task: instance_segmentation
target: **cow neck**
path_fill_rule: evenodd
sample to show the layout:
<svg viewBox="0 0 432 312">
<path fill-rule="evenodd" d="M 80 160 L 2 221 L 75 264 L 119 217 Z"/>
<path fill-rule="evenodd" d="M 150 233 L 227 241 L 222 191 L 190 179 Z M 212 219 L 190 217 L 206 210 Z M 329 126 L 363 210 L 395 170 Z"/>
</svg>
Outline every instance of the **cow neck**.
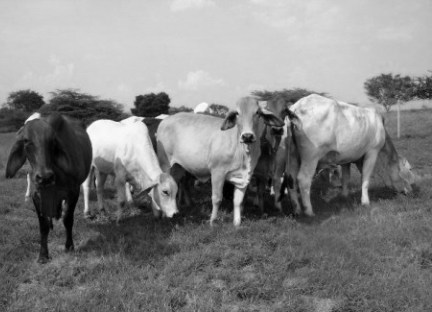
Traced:
<svg viewBox="0 0 432 312">
<path fill-rule="evenodd" d="M 238 128 L 237 135 L 237 140 L 239 148 L 236 149 L 236 158 L 240 159 L 241 168 L 247 170 L 249 180 L 257 163 L 260 155 L 260 146 L 261 142 L 259 136 L 254 143 L 249 144 L 241 143 L 240 140 L 241 131 Z"/>
<path fill-rule="evenodd" d="M 381 150 L 384 154 L 386 158 L 387 163 L 391 166 L 398 165 L 399 163 L 399 156 L 392 142 L 390 137 L 387 132 L 386 130 L 385 133 L 385 141 L 384 145 Z"/>
<path fill-rule="evenodd" d="M 143 169 L 140 173 L 144 175 L 144 177 L 140 178 L 138 182 L 142 190 L 149 188 L 149 182 L 147 181 L 149 178 L 151 186 L 154 186 L 158 182 L 160 174 L 163 172 L 160 167 L 155 153 L 152 146 L 150 138 L 143 143 L 141 147 L 143 152 L 138 154 L 143 155 L 138 158 L 138 163 L 139 167 Z"/>
</svg>

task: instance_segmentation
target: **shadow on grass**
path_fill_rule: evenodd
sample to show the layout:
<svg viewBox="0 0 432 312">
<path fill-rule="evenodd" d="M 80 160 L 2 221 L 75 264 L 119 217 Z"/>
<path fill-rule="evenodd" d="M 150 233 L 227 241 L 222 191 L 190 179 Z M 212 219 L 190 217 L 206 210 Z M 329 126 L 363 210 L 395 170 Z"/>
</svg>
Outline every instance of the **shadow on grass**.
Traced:
<svg viewBox="0 0 432 312">
<path fill-rule="evenodd" d="M 176 225 L 172 220 L 164 219 L 155 219 L 150 213 L 142 214 L 130 216 L 122 219 L 118 226 L 114 220 L 102 223 L 94 222 L 88 223 L 88 227 L 95 233 L 81 244 L 78 248 L 78 252 L 94 252 L 99 256 L 111 256 L 119 254 L 124 256 L 130 261 L 134 263 L 152 263 L 179 251 L 177 247 L 169 242 L 169 238 Z"/>
<path fill-rule="evenodd" d="M 88 227 L 98 234 L 89 238 L 80 245 L 78 250 L 84 252 L 94 252 L 98 255 L 103 256 L 122 254 L 129 260 L 136 263 L 154 263 L 179 251 L 179 247 L 170 242 L 170 236 L 176 228 L 189 224 L 199 225 L 208 223 L 211 211 L 211 187 L 206 185 L 192 192 L 194 205 L 190 207 L 181 207 L 178 215 L 172 219 L 155 219 L 148 204 L 138 203 L 139 209 L 135 207 L 135 213 L 123 217 L 120 224 L 116 226 L 115 217 L 111 216 L 106 220 L 88 221 Z M 360 209 L 361 190 L 353 192 L 346 198 L 340 195 L 340 190 L 333 189 L 334 196 L 325 200 L 322 194 L 329 191 L 316 184 L 312 190 L 312 203 L 316 217 L 307 217 L 302 215 L 295 218 L 299 223 L 312 225 L 321 223 L 345 210 Z M 293 215 L 293 210 L 287 197 L 282 200 L 283 214 L 273 207 L 274 197 L 268 193 L 265 194 L 265 214 L 262 215 L 260 209 L 253 204 L 255 193 L 248 192 L 245 202 L 243 214 L 244 218 L 251 220 L 258 220 L 263 218 Z M 369 190 L 371 202 L 395 198 L 397 194 L 389 188 L 383 187 L 376 187 Z M 226 216 L 223 222 L 228 222 L 226 217 L 232 218 L 232 212 L 233 206 L 232 199 L 228 198 L 223 200 L 220 209 L 220 217 Z M 107 196 L 112 195 L 109 190 Z"/>
<path fill-rule="evenodd" d="M 315 217 L 309 217 L 303 214 L 295 217 L 297 221 L 304 224 L 319 224 L 331 217 L 339 214 L 343 211 L 361 209 L 361 189 L 351 192 L 348 197 L 342 196 L 340 188 L 332 189 L 320 184 L 313 186 L 311 192 L 311 201 Z M 381 200 L 390 200 L 396 198 L 399 194 L 390 188 L 383 186 L 381 187 L 374 187 L 369 189 L 369 196 L 371 203 Z M 282 206 L 286 209 L 285 213 L 292 215 L 294 212 L 289 202 L 289 198 L 285 198 Z M 329 195 L 329 193 L 334 195 Z"/>
</svg>

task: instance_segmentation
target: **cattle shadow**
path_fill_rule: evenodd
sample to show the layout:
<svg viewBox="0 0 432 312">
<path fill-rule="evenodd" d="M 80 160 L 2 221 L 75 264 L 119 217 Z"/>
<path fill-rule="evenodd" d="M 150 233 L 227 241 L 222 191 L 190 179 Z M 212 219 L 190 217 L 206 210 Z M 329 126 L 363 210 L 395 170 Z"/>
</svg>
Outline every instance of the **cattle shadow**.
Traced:
<svg viewBox="0 0 432 312">
<path fill-rule="evenodd" d="M 87 221 L 87 227 L 93 234 L 78 245 L 77 251 L 85 253 L 93 252 L 100 257 L 112 256 L 117 254 L 124 255 L 131 263 L 154 263 L 165 257 L 173 254 L 179 251 L 179 247 L 175 244 L 171 243 L 169 239 L 177 224 L 171 220 L 154 218 L 151 212 L 142 212 L 134 215 L 124 217 L 118 225 L 115 220 L 99 221 Z"/>
<path fill-rule="evenodd" d="M 104 205 L 105 211 L 101 212 L 97 210 L 96 197 L 96 192 L 92 189 L 90 192 L 90 205 L 93 217 L 82 221 L 90 233 L 89 237 L 83 239 L 77 247 L 77 252 L 84 253 L 94 253 L 98 256 L 110 256 L 118 254 L 124 255 L 127 259 L 133 263 L 154 263 L 163 258 L 179 251 L 179 249 L 176 245 L 171 243 L 169 239 L 173 231 L 179 224 L 178 219 L 155 218 L 153 215 L 149 198 L 144 196 L 134 197 L 134 206 L 123 208 L 121 221 L 117 224 L 117 206 L 116 193 L 115 189 L 108 187 L 104 187 Z"/>
<path fill-rule="evenodd" d="M 343 211 L 353 211 L 357 209 L 362 209 L 361 202 L 361 187 L 356 185 L 354 191 L 351 187 L 351 191 L 347 197 L 343 196 L 341 192 L 341 188 L 332 188 L 322 187 L 318 186 L 313 186 L 311 192 L 311 201 L 315 216 L 313 217 L 309 217 L 304 215 L 296 216 L 297 221 L 304 224 L 319 224 L 332 217 L 339 214 Z M 369 198 L 371 203 L 380 201 L 381 200 L 394 200 L 399 195 L 396 191 L 386 186 L 372 186 L 369 190 Z M 292 213 L 291 209 L 288 213 Z"/>
<path fill-rule="evenodd" d="M 204 186 L 192 193 L 194 205 L 190 207 L 182 207 L 178 216 L 172 219 L 158 219 L 154 217 L 148 202 L 144 203 L 139 202 L 132 212 L 123 213 L 123 217 L 119 225 L 117 225 L 114 211 L 110 211 L 110 217 L 105 219 L 100 218 L 90 221 L 85 221 L 87 226 L 94 235 L 81 242 L 76 251 L 81 252 L 92 252 L 100 256 L 106 256 L 121 254 L 134 264 L 145 263 L 155 264 L 162 259 L 180 251 L 180 247 L 169 239 L 176 228 L 189 224 L 201 225 L 208 223 L 211 211 L 211 191 L 209 186 Z M 316 217 L 295 216 L 297 222 L 308 225 L 319 224 L 345 210 L 361 209 L 360 203 L 361 193 L 360 189 L 352 192 L 345 198 L 340 193 L 340 189 L 334 189 L 332 196 L 326 197 L 328 190 L 319 185 L 312 188 L 311 199 Z M 254 192 L 248 192 L 245 202 L 245 208 L 242 215 L 247 220 L 260 220 L 269 217 L 277 217 L 294 216 L 293 209 L 286 195 L 282 201 L 283 213 L 281 214 L 274 206 L 274 196 L 266 192 L 264 198 L 266 214 L 262 215 L 260 209 L 254 205 Z M 374 187 L 369 190 L 371 202 L 393 199 L 399 195 L 391 189 L 386 187 Z M 233 207 L 232 198 L 224 198 L 220 208 L 220 217 L 227 221 L 227 214 L 231 217 Z"/>
</svg>

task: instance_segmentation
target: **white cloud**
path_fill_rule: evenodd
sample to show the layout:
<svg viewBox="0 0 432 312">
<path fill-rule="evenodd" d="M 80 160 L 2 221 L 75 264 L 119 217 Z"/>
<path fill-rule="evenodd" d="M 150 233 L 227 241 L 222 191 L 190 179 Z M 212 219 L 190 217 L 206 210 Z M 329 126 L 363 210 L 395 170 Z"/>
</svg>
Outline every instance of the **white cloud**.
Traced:
<svg viewBox="0 0 432 312">
<path fill-rule="evenodd" d="M 63 64 L 60 60 L 56 55 L 52 55 L 50 58 L 50 63 L 54 68 L 54 70 L 50 73 L 43 77 L 41 78 L 47 83 L 53 83 L 59 80 L 66 81 L 70 80 L 73 77 L 74 73 L 74 69 L 75 67 L 73 63 L 71 63 Z"/>
<path fill-rule="evenodd" d="M 170 9 L 173 11 L 180 11 L 193 8 L 198 9 L 205 7 L 210 7 L 215 6 L 215 2 L 212 0 L 175 0 L 170 4 Z"/>
<path fill-rule="evenodd" d="M 153 86 L 150 86 L 144 89 L 144 93 L 153 93 L 168 92 L 169 90 L 169 89 L 163 82 L 159 81 Z"/>
<path fill-rule="evenodd" d="M 21 81 L 25 83 L 35 83 L 39 85 L 48 86 L 55 86 L 61 83 L 67 82 L 71 81 L 74 75 L 75 69 L 75 65 L 72 63 L 62 63 L 58 56 L 54 55 L 51 55 L 48 62 L 52 69 L 51 71 L 45 74 L 38 74 L 31 71 L 24 73 L 21 78 Z"/>
<path fill-rule="evenodd" d="M 177 82 L 180 89 L 189 90 L 196 90 L 201 87 L 217 86 L 221 86 L 225 84 L 224 80 L 220 78 L 214 78 L 208 73 L 202 70 L 198 70 L 193 72 L 189 72 L 187 75 L 186 80 Z"/>
<path fill-rule="evenodd" d="M 399 29 L 392 27 L 388 27 L 378 30 L 377 34 L 377 38 L 379 39 L 391 41 L 398 41 L 403 40 L 403 41 L 411 39 L 412 37 L 410 29 L 405 28 L 403 29 Z"/>
</svg>

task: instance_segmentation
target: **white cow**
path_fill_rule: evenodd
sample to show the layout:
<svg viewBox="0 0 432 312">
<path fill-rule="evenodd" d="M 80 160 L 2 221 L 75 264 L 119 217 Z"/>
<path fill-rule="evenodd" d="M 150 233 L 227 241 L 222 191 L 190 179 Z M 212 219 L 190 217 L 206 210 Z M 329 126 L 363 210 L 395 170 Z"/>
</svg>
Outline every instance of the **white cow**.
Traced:
<svg viewBox="0 0 432 312">
<path fill-rule="evenodd" d="M 237 103 L 237 110 L 229 113 L 225 119 L 203 114 L 185 113 L 179 113 L 171 116 L 160 123 L 157 133 L 157 153 L 162 169 L 166 172 L 172 167 L 177 164 L 201 181 L 211 179 L 212 187 L 212 203 L 213 207 L 210 221 L 212 225 L 217 217 L 218 209 L 222 200 L 222 191 L 225 179 L 235 185 L 234 198 L 234 225 L 238 226 L 241 222 L 241 207 L 246 189 L 261 153 L 260 137 L 264 130 L 265 123 L 272 126 L 281 127 L 284 123 L 269 111 L 264 108 L 259 107 L 256 99 L 248 97 L 240 99 Z"/>
<path fill-rule="evenodd" d="M 120 123 L 125 124 L 129 124 L 137 122 L 142 122 L 145 118 L 146 117 L 136 116 L 131 116 L 129 117 L 124 119 L 120 121 Z"/>
<path fill-rule="evenodd" d="M 89 217 L 89 191 L 92 178 L 92 170 L 96 174 L 96 185 L 99 210 L 103 210 L 103 188 L 107 175 L 114 175 L 119 205 L 117 221 L 119 221 L 125 201 L 125 186 L 126 182 L 131 184 L 135 192 L 147 191 L 152 199 L 152 206 L 154 211 L 161 211 L 166 217 L 171 217 L 178 211 L 176 203 L 177 185 L 170 175 L 162 172 L 156 156 L 145 124 L 140 122 L 125 124 L 108 120 L 96 120 L 87 129 L 92 145 L 93 156 L 91 173 L 83 184 L 84 200 L 84 215 Z"/>
<path fill-rule="evenodd" d="M 405 164 L 407 162 L 398 155 L 385 129 L 382 116 L 372 108 L 365 108 L 340 102 L 315 94 L 303 98 L 290 107 L 288 113 L 289 121 L 287 125 L 287 130 L 292 132 L 290 146 L 287 152 L 286 173 L 293 183 L 291 196 L 296 206 L 296 212 L 300 212 L 300 205 L 297 198 L 297 187 L 299 188 L 306 215 L 314 216 L 310 200 L 310 191 L 312 179 L 318 166 L 323 167 L 336 164 L 342 165 L 342 176 L 343 194 L 348 195 L 347 183 L 349 179 L 349 164 L 355 162 L 362 174 L 362 190 L 361 203 L 366 206 L 370 203 L 368 192 L 369 183 L 379 152 L 383 155 L 388 167 L 393 186 L 399 191 L 407 193 L 412 191 L 411 185 L 414 181 L 414 175 Z"/>
<path fill-rule="evenodd" d="M 195 114 L 200 113 L 208 113 L 210 110 L 210 105 L 208 103 L 204 102 L 203 102 L 199 104 L 194 108 L 194 112 Z"/>
<path fill-rule="evenodd" d="M 31 197 L 30 198 L 31 192 L 31 186 L 32 184 L 30 174 L 28 171 L 27 176 L 27 187 L 25 195 L 25 201 L 28 202 L 30 201 Z M 25 124 L 30 121 L 35 119 L 39 119 L 41 116 L 42 115 L 38 112 L 35 112 L 29 117 L 25 120 L 24 124 Z"/>
</svg>

